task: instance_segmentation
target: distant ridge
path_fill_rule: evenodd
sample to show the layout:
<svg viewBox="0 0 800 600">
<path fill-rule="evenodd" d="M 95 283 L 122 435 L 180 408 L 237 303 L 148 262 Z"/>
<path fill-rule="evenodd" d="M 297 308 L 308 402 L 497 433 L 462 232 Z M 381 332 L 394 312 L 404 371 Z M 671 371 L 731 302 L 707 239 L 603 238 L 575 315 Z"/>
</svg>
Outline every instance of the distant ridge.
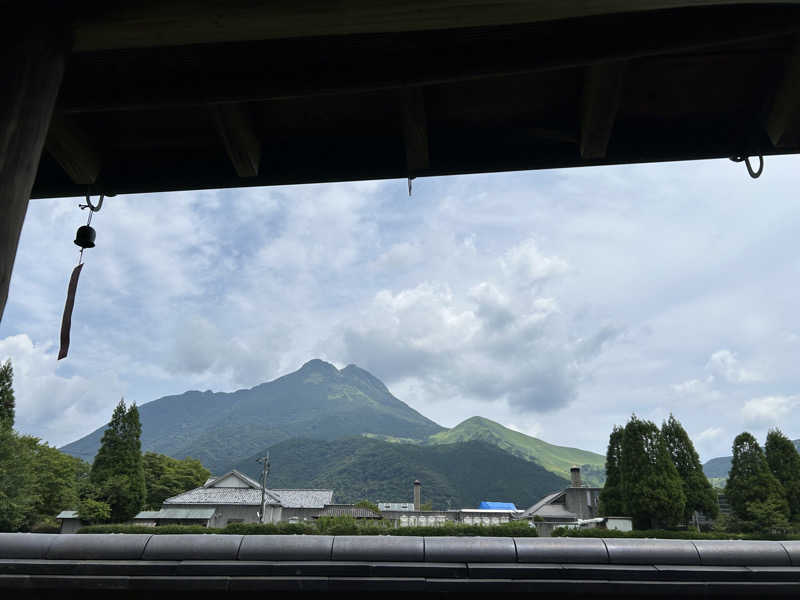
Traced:
<svg viewBox="0 0 800 600">
<path fill-rule="evenodd" d="M 605 479 L 604 471 L 605 457 L 599 454 L 579 449 L 554 445 L 511 429 L 483 417 L 475 416 L 464 421 L 455 427 L 432 435 L 427 442 L 431 444 L 449 444 L 460 442 L 478 440 L 492 444 L 511 454 L 533 462 L 562 477 L 569 479 L 571 467 L 575 465 L 582 467 L 582 478 L 584 482 L 592 485 L 601 486 Z"/>
</svg>

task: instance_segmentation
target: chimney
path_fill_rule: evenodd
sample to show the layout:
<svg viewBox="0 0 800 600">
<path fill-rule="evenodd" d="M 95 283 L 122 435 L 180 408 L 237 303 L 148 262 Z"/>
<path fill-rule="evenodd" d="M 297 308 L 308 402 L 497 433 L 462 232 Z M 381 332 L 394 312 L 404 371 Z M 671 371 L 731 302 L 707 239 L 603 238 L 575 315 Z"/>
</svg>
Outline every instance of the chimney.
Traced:
<svg viewBox="0 0 800 600">
<path fill-rule="evenodd" d="M 580 471 L 580 467 L 576 466 L 573 466 L 570 471 L 571 475 L 571 487 L 576 488 L 582 487 L 581 476 Z"/>
<path fill-rule="evenodd" d="M 421 485 L 419 480 L 414 480 L 414 495 L 413 493 L 414 500 L 414 511 L 420 511 L 421 503 Z"/>
</svg>

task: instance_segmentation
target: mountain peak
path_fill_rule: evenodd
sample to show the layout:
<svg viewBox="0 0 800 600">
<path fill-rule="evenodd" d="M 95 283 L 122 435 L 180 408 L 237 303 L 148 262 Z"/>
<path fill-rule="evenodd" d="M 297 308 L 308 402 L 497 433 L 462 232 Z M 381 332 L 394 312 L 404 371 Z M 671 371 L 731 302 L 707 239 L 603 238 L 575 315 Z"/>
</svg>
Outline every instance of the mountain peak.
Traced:
<svg viewBox="0 0 800 600">
<path fill-rule="evenodd" d="M 390 394 L 389 390 L 382 381 L 367 371 L 351 363 L 339 372 L 344 376 L 365 381 L 374 387 L 383 392 Z"/>
<path fill-rule="evenodd" d="M 312 359 L 303 364 L 299 371 L 308 372 L 312 371 L 333 374 L 339 374 L 339 370 L 331 363 L 318 359 Z"/>
</svg>

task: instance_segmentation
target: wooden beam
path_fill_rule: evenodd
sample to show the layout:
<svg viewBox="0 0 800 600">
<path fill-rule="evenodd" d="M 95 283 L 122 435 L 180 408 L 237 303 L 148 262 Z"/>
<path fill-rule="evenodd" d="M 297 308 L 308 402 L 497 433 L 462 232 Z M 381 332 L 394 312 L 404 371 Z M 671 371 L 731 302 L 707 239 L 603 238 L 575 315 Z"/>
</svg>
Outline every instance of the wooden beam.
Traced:
<svg viewBox="0 0 800 600">
<path fill-rule="evenodd" d="M 619 106 L 624 72 L 627 65 L 627 61 L 620 61 L 590 66 L 585 70 L 582 106 L 580 152 L 583 158 L 601 158 L 605 157 Z"/>
<path fill-rule="evenodd" d="M 72 181 L 77 184 L 87 185 L 94 184 L 97 180 L 101 166 L 100 154 L 94 148 L 90 138 L 72 119 L 56 112 L 53 116 L 46 141 L 46 148 L 48 152 L 59 164 Z"/>
<path fill-rule="evenodd" d="M 778 148 L 796 145 L 800 142 L 800 36 L 797 36 L 793 50 L 788 60 L 779 86 L 766 119 L 766 130 L 773 145 Z"/>
<path fill-rule="evenodd" d="M 211 107 L 216 125 L 230 159 L 239 177 L 253 177 L 258 175 L 261 153 L 261 143 L 255 131 L 250 113 L 244 104 L 233 103 L 215 105 Z"/>
<path fill-rule="evenodd" d="M 10 280 L 19 239 L 29 200 L 56 99 L 64 71 L 66 48 L 47 27 L 40 26 L 23 32 L 18 32 L 18 39 L 0 39 L 0 77 L 3 81 L 0 101 L 0 320 L 8 297 Z"/>
<path fill-rule="evenodd" d="M 291 2 L 264 2 L 260 0 L 172 0 L 141 0 L 134 3 L 104 3 L 100 11 L 91 4 L 74 18 L 73 31 L 76 52 L 103 50 L 326 36 L 415 31 L 438 31 L 451 29 L 551 22 L 560 20 L 673 9 L 722 6 L 728 11 L 732 5 L 775 4 L 775 0 L 599 0 L 575 2 L 544 0 L 511 1 L 505 0 L 405 0 L 401 2 L 366 0 L 339 0 L 335 3 L 316 0 L 295 0 Z M 757 6 L 761 11 L 769 8 Z"/>
<path fill-rule="evenodd" d="M 692 11 L 690 18 L 684 13 L 612 15 L 583 20 L 521 25 L 503 29 L 459 30 L 329 38 L 285 39 L 187 47 L 140 49 L 114 53 L 74 53 L 70 58 L 70 73 L 59 96 L 59 108 L 66 114 L 90 112 L 167 109 L 233 102 L 245 103 L 281 99 L 404 89 L 592 66 L 596 64 L 680 53 L 703 53 L 706 49 L 800 33 L 800 6 L 763 8 L 740 6 L 719 11 L 704 7 Z M 270 62 L 252 60 L 253 56 L 282 57 Z"/>
<path fill-rule="evenodd" d="M 405 97 L 403 115 L 404 134 L 407 172 L 410 177 L 430 168 L 428 131 L 423 88 L 411 88 L 407 92 Z"/>
</svg>

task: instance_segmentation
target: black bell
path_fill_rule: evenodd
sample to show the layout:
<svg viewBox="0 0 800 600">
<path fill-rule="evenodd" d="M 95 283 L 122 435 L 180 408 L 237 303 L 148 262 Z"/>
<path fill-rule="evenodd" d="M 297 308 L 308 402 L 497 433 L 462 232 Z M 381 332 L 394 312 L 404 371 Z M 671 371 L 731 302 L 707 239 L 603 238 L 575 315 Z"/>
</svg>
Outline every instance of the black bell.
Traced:
<svg viewBox="0 0 800 600">
<path fill-rule="evenodd" d="M 90 225 L 85 225 L 78 228 L 74 242 L 78 246 L 82 248 L 91 248 L 95 247 L 96 232 Z"/>
</svg>

